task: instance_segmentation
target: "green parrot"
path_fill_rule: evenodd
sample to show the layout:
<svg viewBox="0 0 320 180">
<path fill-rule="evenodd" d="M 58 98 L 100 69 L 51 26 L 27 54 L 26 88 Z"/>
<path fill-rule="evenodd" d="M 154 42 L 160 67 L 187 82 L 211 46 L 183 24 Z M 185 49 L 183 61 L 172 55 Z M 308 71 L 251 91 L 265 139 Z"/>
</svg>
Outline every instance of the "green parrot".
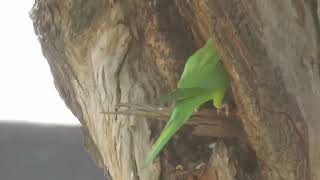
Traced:
<svg viewBox="0 0 320 180">
<path fill-rule="evenodd" d="M 150 164 L 157 155 L 174 134 L 192 114 L 196 109 L 206 102 L 212 99 L 213 101 L 213 105 L 219 110 L 222 106 L 223 98 L 230 82 L 227 72 L 219 61 L 220 57 L 215 47 L 212 39 L 209 39 L 205 45 L 205 46 L 196 51 L 186 62 L 182 75 L 177 85 L 177 89 L 160 100 L 165 101 L 174 101 L 175 105 L 170 118 L 160 136 L 148 154 L 146 160 L 146 164 Z"/>
</svg>

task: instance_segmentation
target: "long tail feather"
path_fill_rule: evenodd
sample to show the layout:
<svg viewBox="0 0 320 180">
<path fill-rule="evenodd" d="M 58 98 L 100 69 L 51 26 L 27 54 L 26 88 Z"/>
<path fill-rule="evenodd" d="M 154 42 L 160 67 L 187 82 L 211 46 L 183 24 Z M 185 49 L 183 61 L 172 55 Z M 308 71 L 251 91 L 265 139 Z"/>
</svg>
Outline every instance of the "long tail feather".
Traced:
<svg viewBox="0 0 320 180">
<path fill-rule="evenodd" d="M 203 95 L 186 99 L 178 102 L 177 103 L 168 122 L 165 127 L 160 136 L 156 142 L 153 146 L 151 150 L 148 154 L 145 163 L 147 166 L 156 157 L 161 150 L 167 143 L 176 131 L 178 131 L 185 121 L 191 116 L 193 111 L 198 107 L 204 103 L 212 98 L 212 96 L 208 93 Z"/>
</svg>

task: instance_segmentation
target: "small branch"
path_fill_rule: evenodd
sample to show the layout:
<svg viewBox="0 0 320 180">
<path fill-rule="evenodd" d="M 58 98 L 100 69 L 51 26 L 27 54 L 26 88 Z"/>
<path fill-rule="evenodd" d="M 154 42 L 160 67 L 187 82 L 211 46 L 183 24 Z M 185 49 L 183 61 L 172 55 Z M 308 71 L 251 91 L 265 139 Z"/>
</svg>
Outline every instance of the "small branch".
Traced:
<svg viewBox="0 0 320 180">
<path fill-rule="evenodd" d="M 243 130 L 234 120 L 238 118 L 235 113 L 229 113 L 232 114 L 228 117 L 224 116 L 218 116 L 216 112 L 206 108 L 203 108 L 199 111 L 194 113 L 186 123 L 186 125 L 192 126 L 193 128 L 192 134 L 198 136 L 214 137 L 227 138 L 238 138 L 242 139 L 246 136 Z M 158 107 L 150 105 L 142 104 L 118 103 L 120 104 L 115 105 L 120 110 L 112 112 L 100 112 L 106 114 L 114 114 L 128 116 L 141 116 L 154 119 L 159 120 L 166 122 L 170 116 L 170 109 L 167 107 Z"/>
</svg>

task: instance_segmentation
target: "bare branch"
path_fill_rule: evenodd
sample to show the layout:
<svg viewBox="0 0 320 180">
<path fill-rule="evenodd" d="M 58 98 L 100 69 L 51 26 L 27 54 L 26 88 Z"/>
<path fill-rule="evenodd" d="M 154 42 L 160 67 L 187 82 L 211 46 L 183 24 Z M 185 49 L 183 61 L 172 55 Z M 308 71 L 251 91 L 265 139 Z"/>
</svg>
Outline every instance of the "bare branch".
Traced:
<svg viewBox="0 0 320 180">
<path fill-rule="evenodd" d="M 243 129 L 236 123 L 237 117 L 235 113 L 231 113 L 231 116 L 225 117 L 227 116 L 218 116 L 216 112 L 211 109 L 203 108 L 193 114 L 191 117 L 185 124 L 193 127 L 192 134 L 198 136 L 218 137 L 225 138 L 236 138 L 243 139 L 245 136 Z M 159 107 L 151 105 L 143 104 L 120 103 L 115 105 L 119 110 L 112 112 L 100 112 L 106 114 L 113 114 L 129 116 L 142 116 L 147 118 L 152 119 L 160 120 L 165 122 L 169 120 L 170 114 L 170 108 L 166 107 Z"/>
</svg>

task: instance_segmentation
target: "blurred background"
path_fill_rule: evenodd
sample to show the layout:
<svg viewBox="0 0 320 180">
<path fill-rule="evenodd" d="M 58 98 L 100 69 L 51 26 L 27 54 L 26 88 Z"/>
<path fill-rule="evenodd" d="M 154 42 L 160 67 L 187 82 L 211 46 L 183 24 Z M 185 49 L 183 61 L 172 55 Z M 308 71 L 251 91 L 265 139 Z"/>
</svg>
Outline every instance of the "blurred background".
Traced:
<svg viewBox="0 0 320 180">
<path fill-rule="evenodd" d="M 62 101 L 54 87 L 53 80 L 49 67 L 41 52 L 41 48 L 33 29 L 32 21 L 29 17 L 29 12 L 33 6 L 34 0 L 25 0 L 21 1 L 2 1 L 0 8 L 0 20 L 1 24 L 0 33 L 0 47 L 1 51 L 0 56 L 0 180 L 48 180 L 103 180 L 103 170 L 98 168 L 85 151 L 83 147 L 82 136 L 79 123 Z"/>
<path fill-rule="evenodd" d="M 3 180 L 103 180 L 103 170 L 98 168 L 93 161 L 85 151 L 82 145 L 82 135 L 79 127 L 66 126 L 16 122 L 0 122 L 0 179 Z"/>
</svg>

